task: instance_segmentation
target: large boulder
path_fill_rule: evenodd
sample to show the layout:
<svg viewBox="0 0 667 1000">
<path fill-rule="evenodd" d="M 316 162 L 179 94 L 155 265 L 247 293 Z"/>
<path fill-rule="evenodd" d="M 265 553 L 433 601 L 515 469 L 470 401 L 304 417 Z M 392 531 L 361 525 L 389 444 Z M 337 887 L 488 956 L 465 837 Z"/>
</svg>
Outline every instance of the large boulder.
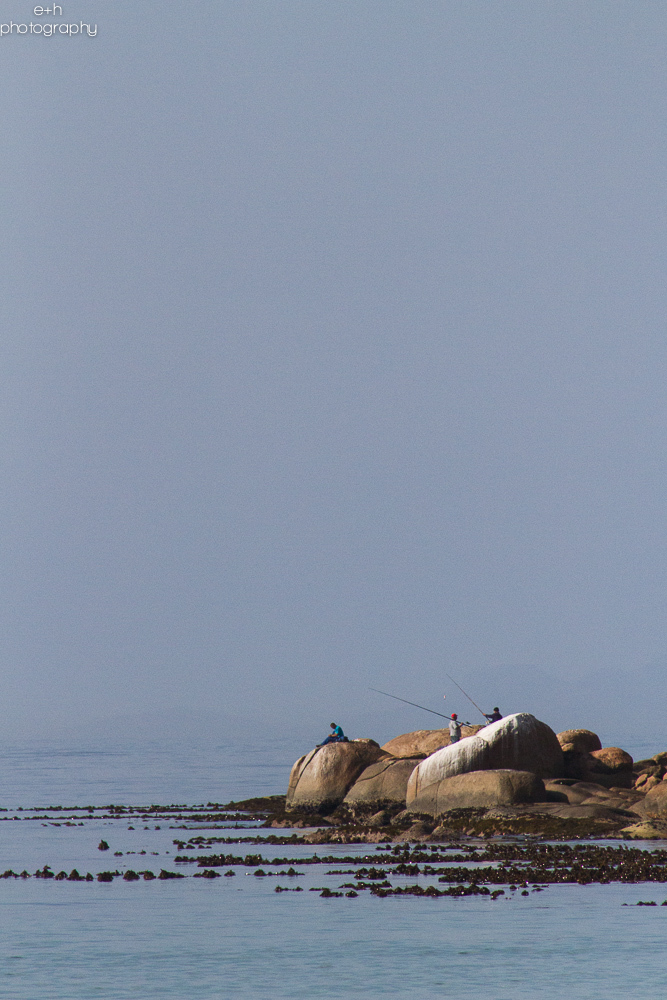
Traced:
<svg viewBox="0 0 667 1000">
<path fill-rule="evenodd" d="M 476 771 L 507 769 L 519 771 L 529 771 L 541 778 L 561 777 L 563 773 L 563 754 L 555 733 L 546 725 L 527 713 L 516 713 L 483 728 L 475 735 L 440 750 L 421 762 L 414 770 L 409 780 L 406 799 L 408 806 L 430 785 L 456 775 Z"/>
<path fill-rule="evenodd" d="M 608 787 L 631 788 L 634 782 L 633 767 L 633 758 L 619 747 L 607 747 L 587 753 L 579 753 L 569 752 L 564 755 L 566 777 L 589 782 L 593 782 Z"/>
<path fill-rule="evenodd" d="M 330 744 L 315 748 L 295 762 L 291 771 L 286 800 L 286 811 L 293 811 L 327 813 L 336 808 L 343 800 L 348 791 L 362 772 L 371 764 L 389 757 L 373 739 L 357 739 L 347 742 Z"/>
<path fill-rule="evenodd" d="M 371 806 L 379 808 L 384 805 L 393 804 L 405 805 L 408 779 L 421 758 L 383 759 L 372 764 L 363 771 L 352 786 L 345 797 L 344 802 L 352 806 Z"/>
<path fill-rule="evenodd" d="M 534 802 L 545 797 L 543 782 L 532 772 L 504 769 L 495 769 L 471 772 L 448 777 L 430 784 L 409 803 L 410 812 L 438 817 L 451 810 L 465 808 L 490 808 Z"/>
<path fill-rule="evenodd" d="M 584 729 L 574 729 L 561 732 L 556 735 L 564 753 L 572 752 L 578 754 L 601 750 L 602 746 L 600 739 L 594 732 Z"/>
<path fill-rule="evenodd" d="M 642 801 L 638 802 L 634 808 L 641 816 L 651 819 L 667 820 L 667 781 L 662 781 L 646 794 Z"/>
<path fill-rule="evenodd" d="M 419 730 L 397 736 L 383 745 L 383 749 L 394 756 L 403 758 L 412 757 L 426 757 L 445 746 L 450 745 L 450 731 L 446 728 L 433 730 Z M 462 726 L 462 737 L 469 737 L 485 727 L 479 726 Z"/>
</svg>

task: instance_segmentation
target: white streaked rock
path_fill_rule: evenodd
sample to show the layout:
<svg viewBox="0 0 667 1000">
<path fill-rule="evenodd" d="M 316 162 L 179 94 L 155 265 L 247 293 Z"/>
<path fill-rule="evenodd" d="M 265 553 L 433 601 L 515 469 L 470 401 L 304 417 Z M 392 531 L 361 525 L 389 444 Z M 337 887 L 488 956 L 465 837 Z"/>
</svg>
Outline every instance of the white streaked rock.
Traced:
<svg viewBox="0 0 667 1000">
<path fill-rule="evenodd" d="M 443 748 L 422 761 L 414 770 L 408 783 L 407 794 L 408 807 L 432 785 L 450 777 L 475 771 L 506 769 L 531 772 L 540 778 L 560 777 L 563 773 L 563 753 L 556 733 L 529 713 L 516 713 L 484 728 L 475 735 Z"/>
</svg>

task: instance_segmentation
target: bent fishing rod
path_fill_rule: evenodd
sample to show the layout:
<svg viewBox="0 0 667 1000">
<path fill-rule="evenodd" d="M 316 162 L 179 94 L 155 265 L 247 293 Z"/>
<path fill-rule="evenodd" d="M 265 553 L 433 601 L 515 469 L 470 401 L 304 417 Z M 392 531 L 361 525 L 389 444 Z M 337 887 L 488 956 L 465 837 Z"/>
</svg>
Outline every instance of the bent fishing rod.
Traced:
<svg viewBox="0 0 667 1000">
<path fill-rule="evenodd" d="M 445 674 L 483 716 L 488 724 L 488 719 L 486 715 L 482 710 L 456 681 L 449 674 Z"/>
<path fill-rule="evenodd" d="M 451 717 L 427 708 L 418 704 L 372 687 L 368 689 L 377 692 L 375 693 L 380 693 L 391 698 L 411 705 L 417 707 L 430 713 L 446 719 L 449 721 Z M 459 723 L 462 725 L 470 726 L 470 723 Z"/>
</svg>

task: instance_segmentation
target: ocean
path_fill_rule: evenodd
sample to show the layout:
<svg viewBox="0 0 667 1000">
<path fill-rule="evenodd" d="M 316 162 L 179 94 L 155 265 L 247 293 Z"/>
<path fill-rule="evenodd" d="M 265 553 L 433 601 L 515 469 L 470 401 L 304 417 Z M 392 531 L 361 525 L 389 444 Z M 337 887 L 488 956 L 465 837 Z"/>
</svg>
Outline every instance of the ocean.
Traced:
<svg viewBox="0 0 667 1000">
<path fill-rule="evenodd" d="M 242 845 L 236 854 L 261 853 L 268 863 L 266 878 L 255 877 L 256 864 L 235 867 L 235 877 L 73 881 L 30 877 L 0 879 L 0 998 L 40 1000 L 191 998 L 368 998 L 446 998 L 479 992 L 488 1000 L 527 998 L 617 998 L 638 994 L 651 999 L 667 996 L 667 906 L 637 907 L 636 902 L 667 900 L 667 884 L 556 885 L 522 896 L 449 898 L 346 896 L 324 899 L 310 887 L 339 888 L 343 877 L 327 874 L 331 865 L 304 866 L 297 879 L 281 879 L 271 859 L 311 855 L 314 848 L 303 845 L 272 847 Z M 147 869 L 192 875 L 197 866 L 175 863 L 176 840 L 200 836 L 246 836 L 253 830 L 213 830 L 205 820 L 178 819 L 178 807 L 219 803 L 285 791 L 290 764 L 306 748 L 277 739 L 258 748 L 231 739 L 195 746 L 165 739 L 107 744 L 104 749 L 61 741 L 3 745 L 0 833 L 1 870 L 93 873 Z M 325 846 L 318 853 L 344 858 L 382 850 L 374 845 Z M 298 884 L 305 891 L 275 893 L 276 884 Z M 119 814 L 119 806 L 133 807 L 133 813 Z"/>
</svg>

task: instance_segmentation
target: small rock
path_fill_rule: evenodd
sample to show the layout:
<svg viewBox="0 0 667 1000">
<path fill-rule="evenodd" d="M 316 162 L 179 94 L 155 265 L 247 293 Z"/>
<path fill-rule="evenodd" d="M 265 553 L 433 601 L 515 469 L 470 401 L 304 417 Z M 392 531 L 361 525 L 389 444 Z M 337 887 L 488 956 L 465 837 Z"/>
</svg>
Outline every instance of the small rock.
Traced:
<svg viewBox="0 0 667 1000">
<path fill-rule="evenodd" d="M 667 839 L 667 831 L 658 827 L 650 822 L 640 822 L 623 828 L 619 833 L 626 839 L 639 839 L 644 840 Z"/>
<path fill-rule="evenodd" d="M 380 827 L 388 825 L 391 819 L 390 814 L 385 810 L 380 810 L 371 816 L 367 821 L 367 825 L 371 827 Z"/>
<path fill-rule="evenodd" d="M 420 842 L 426 840 L 431 834 L 434 828 L 434 824 L 430 824 L 422 821 L 417 821 L 410 826 L 410 828 L 397 838 L 397 842 L 408 841 Z"/>
<path fill-rule="evenodd" d="M 661 784 L 662 779 L 654 775 L 651 775 L 646 777 L 644 782 L 639 786 L 639 783 L 635 783 L 635 788 L 641 788 L 643 792 L 648 792 L 652 788 L 656 786 Z"/>
<path fill-rule="evenodd" d="M 556 734 L 563 752 L 586 753 L 602 749 L 602 745 L 600 739 L 594 732 L 584 729 L 572 729 Z"/>
<path fill-rule="evenodd" d="M 443 824 L 440 824 L 434 829 L 428 839 L 431 841 L 446 841 L 460 839 L 461 837 L 461 832 Z"/>
</svg>

